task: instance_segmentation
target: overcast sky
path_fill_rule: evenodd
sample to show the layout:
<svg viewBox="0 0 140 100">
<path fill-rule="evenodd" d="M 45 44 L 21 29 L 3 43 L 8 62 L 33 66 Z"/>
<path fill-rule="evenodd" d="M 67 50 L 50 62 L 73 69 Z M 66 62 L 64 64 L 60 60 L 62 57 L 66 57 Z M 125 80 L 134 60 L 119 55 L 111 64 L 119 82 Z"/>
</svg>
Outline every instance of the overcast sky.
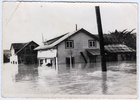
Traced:
<svg viewBox="0 0 140 100">
<path fill-rule="evenodd" d="M 60 35 L 68 32 L 75 31 L 75 24 L 77 24 L 78 28 L 78 29 L 83 28 L 92 33 L 93 34 L 98 34 L 97 27 L 96 17 L 95 12 L 95 6 L 100 6 L 100 10 L 102 23 L 103 33 L 108 33 L 116 30 L 121 31 L 128 28 L 128 32 L 129 31 L 135 28 L 136 28 L 135 32 L 137 32 L 138 28 L 137 27 L 137 15 L 137 4 L 123 3 L 55 3 L 35 2 L 3 2 L 3 29 L 2 27 L 3 35 L 3 49 L 10 49 L 11 42 L 12 43 L 16 43 L 28 42 L 32 40 L 39 44 L 41 44 L 42 40 L 42 32 L 45 40 L 46 38 L 47 40 Z"/>
</svg>

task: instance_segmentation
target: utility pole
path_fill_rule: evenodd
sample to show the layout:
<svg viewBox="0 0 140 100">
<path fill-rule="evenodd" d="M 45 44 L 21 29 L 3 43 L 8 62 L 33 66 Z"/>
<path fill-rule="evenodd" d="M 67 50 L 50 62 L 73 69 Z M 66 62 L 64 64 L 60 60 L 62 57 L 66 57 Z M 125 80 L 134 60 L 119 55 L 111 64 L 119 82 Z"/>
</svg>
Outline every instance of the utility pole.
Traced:
<svg viewBox="0 0 140 100">
<path fill-rule="evenodd" d="M 98 34 L 100 43 L 100 47 L 101 61 L 102 71 L 107 71 L 106 66 L 105 54 L 104 49 L 104 41 L 102 29 L 102 25 L 101 21 L 100 10 L 99 6 L 95 6 L 96 14 L 97 24 L 98 30 Z"/>
</svg>

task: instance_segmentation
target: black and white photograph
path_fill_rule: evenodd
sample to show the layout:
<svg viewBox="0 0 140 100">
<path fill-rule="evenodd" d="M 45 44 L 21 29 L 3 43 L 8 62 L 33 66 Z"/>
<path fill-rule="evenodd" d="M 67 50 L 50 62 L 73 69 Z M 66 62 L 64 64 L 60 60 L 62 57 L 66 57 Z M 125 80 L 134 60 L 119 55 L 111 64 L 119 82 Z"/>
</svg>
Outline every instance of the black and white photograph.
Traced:
<svg viewBox="0 0 140 100">
<path fill-rule="evenodd" d="M 138 58 L 137 54 L 138 50 L 137 40 L 138 32 L 138 4 L 133 2 L 129 3 L 115 3 L 83 2 L 5 2 L 2 3 L 2 48 L 1 85 L 1 94 L 3 98 L 96 98 L 129 99 L 134 99 L 138 98 Z"/>
</svg>

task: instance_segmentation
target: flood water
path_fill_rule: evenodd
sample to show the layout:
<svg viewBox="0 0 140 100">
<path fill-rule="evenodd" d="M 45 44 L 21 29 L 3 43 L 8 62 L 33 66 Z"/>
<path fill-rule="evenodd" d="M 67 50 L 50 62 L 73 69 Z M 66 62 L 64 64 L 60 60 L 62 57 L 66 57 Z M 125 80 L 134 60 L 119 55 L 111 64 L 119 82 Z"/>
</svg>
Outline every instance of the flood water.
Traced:
<svg viewBox="0 0 140 100">
<path fill-rule="evenodd" d="M 121 62 L 108 62 L 107 65 L 107 72 L 102 72 L 101 69 L 101 65 L 100 63 L 84 64 L 78 63 L 80 64 L 75 64 L 72 66 L 68 67 L 64 64 L 58 65 L 58 68 L 54 66 L 53 67 L 49 67 L 45 66 L 39 67 L 36 65 L 13 65 L 9 63 L 8 64 L 4 64 L 2 68 L 2 93 L 6 95 L 10 94 L 11 95 L 16 97 L 17 95 L 36 94 L 45 94 L 45 96 L 50 95 L 48 94 L 58 95 L 56 94 L 67 95 L 137 95 L 137 79 L 136 62 L 132 61 L 125 61 Z"/>
</svg>

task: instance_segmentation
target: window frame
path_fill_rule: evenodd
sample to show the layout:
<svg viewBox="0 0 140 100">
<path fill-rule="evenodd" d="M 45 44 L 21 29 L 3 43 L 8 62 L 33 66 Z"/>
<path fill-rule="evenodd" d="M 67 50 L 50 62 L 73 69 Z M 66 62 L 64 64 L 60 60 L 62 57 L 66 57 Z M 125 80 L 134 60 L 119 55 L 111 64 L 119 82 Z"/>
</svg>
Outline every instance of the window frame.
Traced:
<svg viewBox="0 0 140 100">
<path fill-rule="evenodd" d="M 96 47 L 96 41 L 94 40 L 88 40 L 89 49 L 90 48 Z M 91 45 L 92 43 L 92 47 Z M 93 44 L 94 44 L 94 45 L 93 46 Z"/>
<path fill-rule="evenodd" d="M 65 43 L 65 48 L 68 49 L 74 48 L 74 41 L 72 40 L 66 40 Z M 69 45 L 71 45 L 70 42 L 72 43 L 72 46 Z M 67 45 L 68 42 L 69 48 Z"/>
</svg>

